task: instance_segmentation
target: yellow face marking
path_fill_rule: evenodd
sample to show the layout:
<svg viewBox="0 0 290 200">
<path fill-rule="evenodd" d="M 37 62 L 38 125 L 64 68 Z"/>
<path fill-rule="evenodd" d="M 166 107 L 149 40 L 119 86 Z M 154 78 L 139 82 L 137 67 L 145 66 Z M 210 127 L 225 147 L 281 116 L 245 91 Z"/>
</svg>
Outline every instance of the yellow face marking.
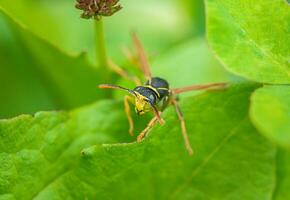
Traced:
<svg viewBox="0 0 290 200">
<path fill-rule="evenodd" d="M 136 96 L 135 99 L 135 110 L 137 114 L 142 115 L 151 110 L 151 106 L 146 97 L 135 91 Z"/>
</svg>

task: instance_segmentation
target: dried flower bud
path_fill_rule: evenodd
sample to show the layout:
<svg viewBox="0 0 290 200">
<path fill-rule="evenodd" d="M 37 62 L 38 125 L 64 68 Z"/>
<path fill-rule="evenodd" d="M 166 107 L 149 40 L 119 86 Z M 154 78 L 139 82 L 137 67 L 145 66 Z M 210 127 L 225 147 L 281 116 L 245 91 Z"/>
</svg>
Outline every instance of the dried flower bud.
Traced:
<svg viewBox="0 0 290 200">
<path fill-rule="evenodd" d="M 114 13 L 118 11 L 122 8 L 120 4 L 118 4 L 119 2 L 119 0 L 77 0 L 77 3 L 75 7 L 78 9 L 83 10 L 83 12 L 81 15 L 82 18 L 84 18 L 88 19 L 93 17 L 96 19 L 100 19 L 102 15 L 103 16 L 110 16 L 114 14 Z"/>
</svg>

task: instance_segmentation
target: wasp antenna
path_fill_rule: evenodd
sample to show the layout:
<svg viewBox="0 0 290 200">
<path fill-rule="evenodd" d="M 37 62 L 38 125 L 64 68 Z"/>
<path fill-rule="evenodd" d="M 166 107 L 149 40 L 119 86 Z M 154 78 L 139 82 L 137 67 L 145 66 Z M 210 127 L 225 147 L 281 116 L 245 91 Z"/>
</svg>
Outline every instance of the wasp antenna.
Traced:
<svg viewBox="0 0 290 200">
<path fill-rule="evenodd" d="M 134 91 L 127 88 L 122 87 L 117 85 L 109 84 L 101 84 L 97 86 L 98 88 L 105 89 L 117 89 L 126 91 L 135 96 L 135 95 Z"/>
</svg>

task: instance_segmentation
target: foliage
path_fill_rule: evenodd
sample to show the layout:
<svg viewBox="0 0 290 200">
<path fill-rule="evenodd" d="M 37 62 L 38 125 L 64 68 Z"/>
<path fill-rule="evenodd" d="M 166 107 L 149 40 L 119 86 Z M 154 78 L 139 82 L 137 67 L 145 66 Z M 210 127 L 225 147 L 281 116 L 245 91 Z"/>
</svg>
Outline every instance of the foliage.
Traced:
<svg viewBox="0 0 290 200">
<path fill-rule="evenodd" d="M 167 123 L 154 126 L 142 142 L 135 142 L 135 137 L 128 136 L 128 126 L 122 103 L 123 93 L 98 90 L 95 86 L 99 83 L 116 83 L 133 88 L 131 83 L 113 76 L 105 76 L 106 68 L 95 65 L 92 21 L 79 19 L 79 12 L 71 1 L 48 1 L 16 0 L 12 5 L 10 0 L 1 0 L 0 5 L 0 128 L 0 199 L 164 199 L 241 200 L 271 199 L 282 200 L 289 199 L 290 173 L 290 96 L 289 35 L 290 25 L 289 4 L 284 0 L 249 1 L 205 0 L 206 13 L 200 12 L 204 9 L 203 1 L 151 0 L 146 1 L 126 0 L 120 1 L 123 9 L 104 20 L 109 55 L 114 61 L 132 72 L 137 71 L 127 60 L 120 50 L 124 45 L 131 48 L 129 34 L 132 29 L 138 32 L 149 55 L 154 75 L 166 78 L 173 87 L 212 82 L 229 81 L 229 87 L 223 90 L 180 94 L 180 104 L 184 114 L 191 144 L 195 152 L 193 156 L 189 156 L 183 144 L 180 125 L 173 107 L 166 109 L 162 115 Z M 151 116 L 139 117 L 133 115 L 137 133 L 145 127 Z M 204 35 L 204 18 L 206 18 L 206 39 Z"/>
<path fill-rule="evenodd" d="M 246 0 L 239 0 L 235 1 L 225 0 L 207 0 L 207 11 L 208 37 L 213 49 L 218 55 L 220 59 L 230 71 L 232 71 L 249 79 L 266 83 L 279 83 L 290 84 L 289 48 L 290 41 L 289 34 L 290 8 L 288 3 L 284 0 L 268 1 L 260 0 L 256 1 Z"/>
<path fill-rule="evenodd" d="M 1 92 L 0 106 L 1 110 L 0 117 L 12 116 L 20 113 L 35 112 L 39 110 L 48 109 L 73 108 L 95 100 L 95 99 L 104 97 L 104 94 L 95 92 L 95 84 L 103 82 L 100 69 L 96 70 L 93 66 L 86 61 L 84 53 L 77 56 L 69 56 L 46 41 L 38 37 L 22 26 L 19 25 L 8 16 L 0 9 L 0 16 L 2 16 L 0 23 L 5 29 L 5 33 L 1 34 L 5 40 L 1 40 L 0 45 L 0 55 L 2 67 L 0 69 L 1 75 L 0 84 L 2 85 Z"/>
<path fill-rule="evenodd" d="M 264 134 L 275 142 L 289 149 L 290 149 L 290 125 L 289 127 L 290 121 L 290 104 L 289 106 L 290 98 L 290 87 L 278 86 L 266 86 L 262 88 L 255 91 L 252 97 L 251 116 L 258 129 Z"/>
<path fill-rule="evenodd" d="M 207 192 L 210 187 L 211 195 L 219 199 L 252 199 L 258 196 L 262 199 L 270 197 L 274 188 L 275 149 L 271 144 L 261 137 L 249 122 L 247 111 L 249 99 L 253 86 L 241 85 L 232 87 L 222 93 L 218 92 L 211 92 L 195 97 L 188 98 L 181 104 L 184 110 L 188 124 L 188 129 L 191 134 L 191 140 L 196 152 L 194 157 L 189 157 L 184 148 L 180 130 L 176 124 L 178 120 L 172 108 L 166 111 L 163 117 L 168 120 L 165 126 L 156 127 L 150 132 L 150 136 L 141 143 L 114 144 L 110 145 L 101 143 L 114 143 L 118 134 L 126 132 L 125 119 L 122 115 L 120 104 L 114 101 L 101 102 L 70 112 L 59 112 L 37 113 L 34 117 L 28 116 L 20 116 L 14 119 L 1 122 L 1 150 L 10 150 L 0 155 L 5 173 L 0 175 L 8 181 L 2 187 L 11 195 L 17 198 L 34 199 L 61 199 L 63 195 L 79 199 L 98 197 L 113 198 L 126 198 L 133 199 L 137 197 L 142 199 L 155 198 L 166 199 L 170 196 L 182 199 L 187 196 L 197 198 L 207 199 Z M 107 111 L 114 109 L 117 112 L 105 118 Z M 248 183 L 248 179 L 254 180 L 255 187 Z M 17 126 L 18 130 L 11 134 L 10 130 Z M 252 192 L 242 193 L 245 189 Z M 237 165 L 240 172 L 236 173 Z M 238 107 L 239 113 L 234 111 Z M 111 189 L 114 193 L 107 193 Z M 83 150 L 80 158 L 80 149 Z M 17 171 L 25 173 L 20 175 Z"/>
</svg>

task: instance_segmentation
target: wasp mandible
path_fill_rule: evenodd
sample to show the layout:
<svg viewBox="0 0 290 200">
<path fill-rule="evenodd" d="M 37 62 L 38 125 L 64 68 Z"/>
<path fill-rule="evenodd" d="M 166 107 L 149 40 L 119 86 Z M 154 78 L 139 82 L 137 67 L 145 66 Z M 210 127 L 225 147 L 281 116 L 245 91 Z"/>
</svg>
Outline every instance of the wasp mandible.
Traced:
<svg viewBox="0 0 290 200">
<path fill-rule="evenodd" d="M 159 77 L 152 77 L 147 56 L 139 39 L 135 32 L 132 35 L 134 46 L 137 52 L 138 59 L 138 63 L 140 68 L 143 73 L 146 80 L 145 84 L 141 84 L 141 80 L 135 76 L 131 76 L 124 70 L 111 61 L 109 63 L 110 68 L 117 73 L 123 77 L 135 82 L 136 86 L 133 90 L 116 85 L 110 84 L 104 84 L 98 85 L 99 88 L 103 88 L 118 89 L 123 90 L 131 94 L 124 97 L 124 103 L 125 111 L 129 124 L 129 131 L 130 135 L 133 135 L 134 124 L 130 112 L 130 107 L 129 103 L 132 102 L 135 106 L 135 110 L 138 115 L 142 115 L 148 112 L 152 112 L 154 116 L 148 124 L 146 128 L 136 137 L 138 142 L 142 140 L 150 129 L 158 121 L 161 125 L 165 121 L 161 118 L 161 114 L 165 109 L 169 105 L 173 105 L 175 108 L 178 117 L 180 121 L 185 146 L 190 155 L 192 155 L 193 151 L 189 141 L 189 139 L 183 115 L 177 100 L 177 94 L 194 90 L 203 90 L 211 88 L 224 88 L 228 84 L 224 82 L 220 83 L 213 83 L 201 85 L 194 85 L 186 87 L 180 88 L 170 88 L 169 84 L 166 80 Z"/>
</svg>

